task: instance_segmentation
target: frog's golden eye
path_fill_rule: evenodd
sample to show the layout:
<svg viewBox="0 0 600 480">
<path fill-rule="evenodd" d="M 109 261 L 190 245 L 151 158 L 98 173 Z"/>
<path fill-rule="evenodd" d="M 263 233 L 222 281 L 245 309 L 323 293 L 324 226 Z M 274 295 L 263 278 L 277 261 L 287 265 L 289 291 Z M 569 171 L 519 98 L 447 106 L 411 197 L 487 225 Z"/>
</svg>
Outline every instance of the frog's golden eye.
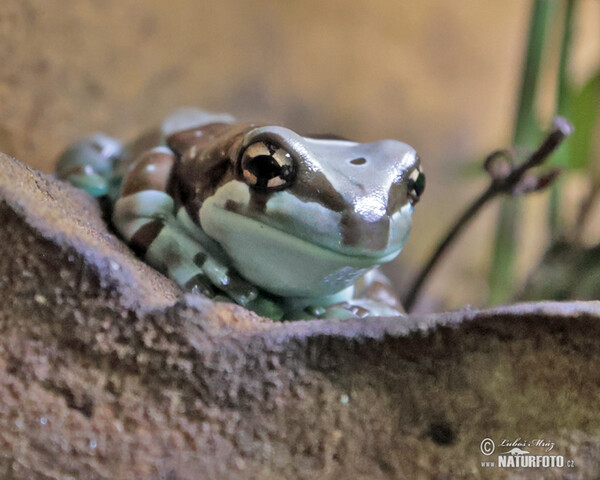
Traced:
<svg viewBox="0 0 600 480">
<path fill-rule="evenodd" d="M 295 176 L 296 170 L 292 156 L 282 148 L 271 143 L 259 141 L 251 144 L 244 150 L 241 160 L 241 169 L 244 180 L 251 188 L 264 193 L 272 191 L 282 190 L 290 186 Z"/>
<path fill-rule="evenodd" d="M 407 195 L 412 205 L 416 204 L 419 200 L 425 188 L 426 180 L 425 176 L 420 167 L 418 167 L 412 171 L 408 179 L 407 184 Z"/>
</svg>

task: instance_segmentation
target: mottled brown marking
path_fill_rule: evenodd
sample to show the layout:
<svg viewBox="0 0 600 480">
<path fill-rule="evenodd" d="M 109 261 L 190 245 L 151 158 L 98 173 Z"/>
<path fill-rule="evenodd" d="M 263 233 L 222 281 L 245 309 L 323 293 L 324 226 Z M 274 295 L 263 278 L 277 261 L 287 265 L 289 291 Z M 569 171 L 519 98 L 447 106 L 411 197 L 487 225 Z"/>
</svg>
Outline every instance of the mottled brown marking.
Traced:
<svg viewBox="0 0 600 480">
<path fill-rule="evenodd" d="M 212 195 L 221 186 L 230 181 L 238 179 L 238 173 L 236 169 L 236 161 L 241 141 L 246 133 L 254 127 L 253 125 L 210 124 L 205 126 L 174 134 L 167 139 L 168 144 L 176 151 L 179 158 L 174 168 L 173 181 L 169 188 L 169 192 L 176 196 L 177 201 L 184 206 L 194 222 L 199 223 L 198 212 L 204 200 Z"/>
<path fill-rule="evenodd" d="M 202 252 L 198 252 L 194 257 L 193 262 L 194 260 L 195 265 L 201 268 L 204 264 L 208 258 L 206 254 Z"/>
<path fill-rule="evenodd" d="M 387 214 L 391 216 L 402 208 L 406 203 L 408 199 L 407 196 L 407 192 L 406 183 L 402 181 L 391 185 L 388 196 L 388 201 L 386 206 L 386 210 Z"/>
<path fill-rule="evenodd" d="M 330 183 L 322 172 L 318 172 L 304 170 L 300 170 L 293 185 L 290 188 L 290 192 L 297 196 L 301 200 L 307 202 L 317 202 L 335 212 L 343 212 L 347 207 L 347 203 L 343 197 Z"/>
<path fill-rule="evenodd" d="M 231 124 L 221 123 L 213 123 L 174 133 L 167 138 L 166 142 L 169 148 L 181 155 L 192 149 L 202 150 L 206 144 L 210 143 L 218 136 L 231 128 Z"/>
<path fill-rule="evenodd" d="M 190 218 L 195 224 L 200 225 L 199 218 L 199 213 L 203 202 L 197 197 L 190 196 L 182 189 L 178 194 L 178 205 L 183 205 Z"/>
<path fill-rule="evenodd" d="M 143 257 L 152 243 L 160 233 L 164 225 L 162 221 L 158 220 L 154 220 L 147 223 L 140 227 L 130 240 L 130 245 L 133 251 L 141 257 Z"/>
<path fill-rule="evenodd" d="M 157 190 L 166 192 L 175 159 L 173 154 L 153 151 L 149 151 L 144 154 L 137 160 L 133 164 L 133 169 L 128 172 L 124 179 L 121 196 L 124 197 L 145 190 Z"/>
<path fill-rule="evenodd" d="M 378 250 L 386 247 L 389 233 L 389 218 L 384 216 L 377 221 L 368 222 L 358 213 L 354 211 L 348 201 L 333 186 L 322 172 L 315 172 L 304 169 L 299 172 L 294 185 L 290 188 L 290 192 L 297 196 L 300 200 L 307 202 L 316 202 L 333 211 L 342 213 L 341 227 L 342 241 L 345 246 L 359 246 Z M 355 185 L 354 188 L 364 189 L 363 185 Z"/>
<path fill-rule="evenodd" d="M 225 210 L 237 213 L 240 211 L 240 204 L 233 200 L 229 199 L 225 201 L 224 208 Z"/>
<path fill-rule="evenodd" d="M 125 159 L 135 159 L 152 148 L 160 145 L 162 140 L 162 134 L 159 128 L 152 128 L 154 129 L 148 130 L 138 137 L 125 148 L 124 155 Z"/>
<path fill-rule="evenodd" d="M 385 249 L 388 240 L 390 219 L 385 215 L 378 220 L 373 222 L 369 222 L 355 212 L 346 210 L 343 214 L 340 224 L 343 244 L 347 246 L 363 246 L 370 249 L 377 250 Z"/>
<path fill-rule="evenodd" d="M 350 311 L 357 316 L 361 318 L 363 318 L 369 316 L 370 312 L 366 309 L 360 306 L 351 304 L 346 308 Z"/>
<path fill-rule="evenodd" d="M 270 197 L 270 194 L 267 194 L 250 189 L 250 194 L 249 211 L 253 213 L 264 213 L 266 209 L 266 205 Z"/>
<path fill-rule="evenodd" d="M 396 296 L 394 289 L 389 279 L 379 270 L 374 270 L 359 279 L 355 284 L 354 299 L 366 298 L 391 307 L 399 311 L 404 312 L 404 308 Z"/>
</svg>

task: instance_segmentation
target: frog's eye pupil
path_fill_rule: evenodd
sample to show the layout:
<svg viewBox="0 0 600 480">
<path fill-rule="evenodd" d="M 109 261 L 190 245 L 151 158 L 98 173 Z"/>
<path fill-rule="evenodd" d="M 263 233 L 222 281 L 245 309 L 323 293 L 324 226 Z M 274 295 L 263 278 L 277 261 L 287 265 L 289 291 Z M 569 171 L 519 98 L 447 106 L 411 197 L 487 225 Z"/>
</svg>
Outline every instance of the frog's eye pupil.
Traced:
<svg viewBox="0 0 600 480">
<path fill-rule="evenodd" d="M 426 179 L 425 175 L 420 168 L 416 168 L 410 175 L 407 184 L 408 196 L 410 200 L 413 205 L 418 202 L 425 189 Z"/>
<path fill-rule="evenodd" d="M 291 155 L 281 148 L 270 143 L 262 142 L 255 142 L 247 147 L 242 156 L 241 163 L 242 174 L 247 184 L 255 190 L 265 193 L 271 191 L 281 190 L 288 187 L 294 179 L 295 173 L 295 166 Z"/>
<path fill-rule="evenodd" d="M 420 172 L 414 185 L 415 192 L 416 192 L 418 196 L 421 196 L 424 191 L 426 182 L 425 175 L 421 172 Z"/>
</svg>

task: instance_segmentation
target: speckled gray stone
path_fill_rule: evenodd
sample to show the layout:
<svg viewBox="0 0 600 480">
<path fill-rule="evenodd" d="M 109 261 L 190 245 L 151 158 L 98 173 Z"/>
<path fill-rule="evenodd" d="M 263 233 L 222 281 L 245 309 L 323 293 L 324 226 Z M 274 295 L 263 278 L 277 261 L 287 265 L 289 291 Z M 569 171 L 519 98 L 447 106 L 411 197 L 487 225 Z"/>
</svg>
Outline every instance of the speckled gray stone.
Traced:
<svg viewBox="0 0 600 480">
<path fill-rule="evenodd" d="M 85 195 L 0 154 L 0 477 L 21 479 L 80 478 L 224 479 L 233 478 L 519 478 L 590 478 L 600 476 L 600 368 L 600 303 L 592 302 L 522 304 L 482 311 L 470 310 L 418 317 L 284 323 L 273 323 L 237 307 L 183 294 L 173 284 L 133 257 L 125 246 L 105 228 L 95 204 Z M 481 466 L 492 458 L 480 453 L 480 443 L 486 436 L 499 443 L 504 439 L 543 439 L 556 443 L 552 453 L 574 461 L 575 468 L 511 470 Z M 530 447 L 532 453 L 543 453 L 539 447 Z"/>
</svg>

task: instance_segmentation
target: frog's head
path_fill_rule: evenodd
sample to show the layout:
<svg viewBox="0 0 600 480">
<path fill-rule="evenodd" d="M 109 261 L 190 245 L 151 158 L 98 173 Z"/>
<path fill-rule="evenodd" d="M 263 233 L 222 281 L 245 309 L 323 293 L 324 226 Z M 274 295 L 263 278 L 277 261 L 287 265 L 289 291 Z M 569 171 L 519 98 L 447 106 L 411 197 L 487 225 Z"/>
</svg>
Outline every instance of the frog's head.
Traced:
<svg viewBox="0 0 600 480">
<path fill-rule="evenodd" d="M 194 151 L 195 167 L 213 178 L 209 193 L 196 191 L 202 198 L 197 203 L 200 223 L 205 232 L 224 248 L 241 274 L 252 282 L 277 295 L 299 297 L 312 297 L 332 294 L 346 288 L 369 269 L 397 257 L 408 237 L 413 209 L 424 188 L 425 178 L 420 169 L 418 156 L 413 148 L 399 141 L 387 140 L 370 143 L 358 143 L 346 140 L 305 137 L 280 126 L 250 126 L 232 135 L 218 135 L 208 148 Z M 198 172 L 190 177 L 199 178 Z"/>
</svg>

